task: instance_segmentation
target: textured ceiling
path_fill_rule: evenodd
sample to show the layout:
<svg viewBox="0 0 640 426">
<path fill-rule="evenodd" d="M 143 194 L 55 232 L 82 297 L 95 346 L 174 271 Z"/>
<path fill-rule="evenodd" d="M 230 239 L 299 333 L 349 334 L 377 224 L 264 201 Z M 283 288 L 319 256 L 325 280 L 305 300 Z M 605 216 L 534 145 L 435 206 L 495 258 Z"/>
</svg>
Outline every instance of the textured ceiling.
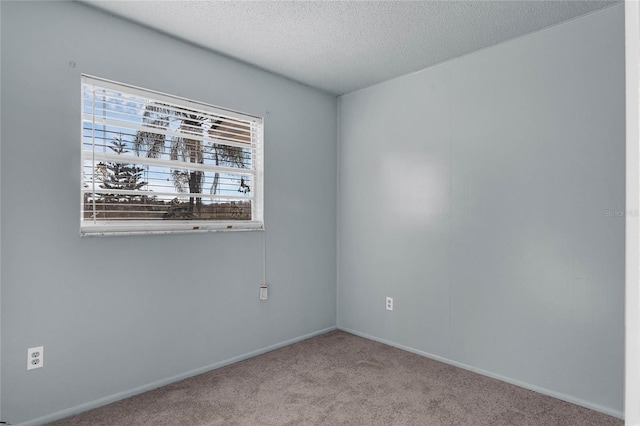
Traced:
<svg viewBox="0 0 640 426">
<path fill-rule="evenodd" d="M 533 32 L 611 5 L 620 1 L 410 1 L 266 1 L 256 2 L 234 1 L 88 1 L 84 2 L 104 10 L 299 82 L 335 94 L 343 94 L 383 81 L 429 67 L 455 57 Z"/>
</svg>

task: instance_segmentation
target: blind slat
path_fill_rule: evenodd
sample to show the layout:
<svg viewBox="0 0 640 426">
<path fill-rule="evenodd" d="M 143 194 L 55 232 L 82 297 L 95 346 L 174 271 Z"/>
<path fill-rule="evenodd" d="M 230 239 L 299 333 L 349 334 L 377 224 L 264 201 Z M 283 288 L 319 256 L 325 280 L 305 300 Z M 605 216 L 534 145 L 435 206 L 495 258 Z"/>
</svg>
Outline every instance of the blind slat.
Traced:
<svg viewBox="0 0 640 426">
<path fill-rule="evenodd" d="M 170 105 L 178 106 L 176 101 L 182 103 L 181 108 L 203 113 L 209 113 L 227 118 L 232 118 L 241 121 L 247 121 L 262 122 L 262 118 L 239 112 L 221 108 L 177 96 L 165 94 L 151 90 L 141 88 L 134 86 L 86 75 L 82 75 L 82 82 L 83 84 L 106 89 L 121 93 L 137 96 L 142 100 L 153 100 Z"/>
<path fill-rule="evenodd" d="M 155 106 L 157 105 L 147 103 L 134 106 L 120 102 L 107 101 L 104 95 L 101 95 L 102 99 L 94 104 L 114 106 L 112 109 L 106 108 L 102 108 L 96 105 L 93 105 L 92 109 L 100 114 L 105 115 L 109 112 L 126 117 L 135 117 L 137 122 L 140 117 L 144 118 L 146 113 L 150 112 L 155 115 L 148 118 L 147 124 L 151 127 L 151 123 L 158 125 L 170 126 L 172 122 L 181 121 L 186 117 L 179 117 L 171 119 L 171 115 L 162 114 L 152 109 L 148 109 L 149 106 Z M 216 115 L 208 115 L 203 119 L 197 120 L 201 126 L 208 122 L 207 127 L 211 131 L 216 131 L 220 129 L 229 132 L 233 130 L 240 131 L 232 133 L 241 134 L 245 132 L 250 132 L 253 123 L 248 121 L 229 120 Z M 84 94 L 88 96 L 93 92 L 85 90 Z M 91 104 L 87 104 L 85 109 L 91 110 Z M 122 98 L 115 97 L 112 99 L 123 101 Z M 170 108 L 164 108 L 176 112 L 179 110 Z M 190 118 L 189 121 L 195 121 Z M 192 124 L 188 126 L 194 127 Z"/>
<path fill-rule="evenodd" d="M 85 123 L 103 126 L 110 126 L 134 130 L 147 133 L 158 134 L 180 138 L 195 140 L 243 148 L 252 147 L 251 142 L 243 141 L 239 139 L 228 137 L 222 137 L 214 138 L 209 136 L 197 135 L 198 134 L 170 130 L 142 125 L 132 122 L 109 119 L 105 119 L 100 117 L 86 116 L 82 117 Z M 102 131 L 100 128 L 96 131 Z"/>
<path fill-rule="evenodd" d="M 196 198 L 203 198 L 223 201 L 227 200 L 232 201 L 240 200 L 241 201 L 250 201 L 252 197 L 237 195 L 226 195 L 203 193 L 189 193 L 185 192 L 179 193 L 171 192 L 139 191 L 119 189 L 118 190 L 102 188 L 96 188 L 95 190 L 88 188 L 83 188 L 82 192 L 86 194 L 105 194 L 126 195 L 138 197 L 143 197 L 164 196 L 177 198 L 187 198 L 191 197 Z"/>
<path fill-rule="evenodd" d="M 121 155 L 104 152 L 94 151 L 85 151 L 83 153 L 83 159 L 92 161 L 94 166 L 100 162 L 108 162 L 137 165 L 144 165 L 155 166 L 170 169 L 168 170 L 177 169 L 210 172 L 216 172 L 241 176 L 251 176 L 256 175 L 254 171 L 250 169 L 229 167 L 206 164 L 202 164 L 173 160 L 167 160 L 145 157 L 141 157 L 126 155 Z"/>
</svg>

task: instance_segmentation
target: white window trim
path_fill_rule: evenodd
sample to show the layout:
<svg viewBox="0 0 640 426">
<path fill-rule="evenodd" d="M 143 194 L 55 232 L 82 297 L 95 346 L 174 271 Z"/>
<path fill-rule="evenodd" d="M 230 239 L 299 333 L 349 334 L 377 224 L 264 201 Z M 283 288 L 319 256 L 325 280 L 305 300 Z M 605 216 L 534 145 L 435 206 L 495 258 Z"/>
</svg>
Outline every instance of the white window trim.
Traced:
<svg viewBox="0 0 640 426">
<path fill-rule="evenodd" d="M 107 191 L 95 188 L 95 180 L 93 188 L 83 188 L 84 178 L 81 183 L 80 212 L 80 236 L 132 235 L 185 233 L 216 231 L 241 231 L 264 230 L 263 210 L 264 182 L 264 137 L 263 118 L 172 95 L 83 74 L 81 78 L 81 88 L 88 84 L 149 99 L 182 107 L 190 111 L 201 112 L 247 121 L 249 118 L 256 126 L 254 141 L 252 148 L 252 160 L 255 170 L 217 166 L 217 169 L 238 175 L 248 175 L 253 177 L 252 194 L 250 198 L 228 195 L 194 194 L 205 198 L 234 199 L 250 199 L 252 204 L 251 220 L 160 220 L 93 220 L 84 218 L 84 194 L 89 193 L 93 194 Z M 87 159 L 95 166 L 99 160 L 113 161 L 121 158 L 115 154 L 99 153 L 94 150 L 85 150 L 83 142 L 84 137 L 83 126 L 87 118 L 84 112 L 84 89 L 81 89 L 81 171 Z M 139 157 L 139 164 L 166 166 L 172 160 L 167 160 Z M 206 169 L 206 167 L 192 163 L 176 162 L 175 168 Z M 225 145 L 247 147 L 246 142 L 237 143 L 225 141 Z M 140 130 L 162 133 L 162 129 L 144 128 Z M 205 142 L 219 142 L 211 138 L 206 138 Z M 117 193 L 126 193 L 132 191 L 118 190 Z M 153 192 L 155 196 L 163 193 Z M 182 197 L 190 193 L 181 193 Z M 135 130 L 135 126 L 128 126 Z"/>
</svg>

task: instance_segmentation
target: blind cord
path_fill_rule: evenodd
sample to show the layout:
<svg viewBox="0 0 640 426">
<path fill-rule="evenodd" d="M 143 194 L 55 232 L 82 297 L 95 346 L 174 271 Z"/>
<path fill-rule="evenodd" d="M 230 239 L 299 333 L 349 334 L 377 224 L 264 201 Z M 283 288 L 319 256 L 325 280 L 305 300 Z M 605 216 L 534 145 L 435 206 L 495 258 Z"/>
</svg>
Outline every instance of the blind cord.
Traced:
<svg viewBox="0 0 640 426">
<path fill-rule="evenodd" d="M 263 236 L 263 245 L 262 249 L 263 253 L 263 261 L 262 270 L 263 274 L 262 285 L 266 285 L 266 230 L 263 230 L 262 234 Z"/>
</svg>

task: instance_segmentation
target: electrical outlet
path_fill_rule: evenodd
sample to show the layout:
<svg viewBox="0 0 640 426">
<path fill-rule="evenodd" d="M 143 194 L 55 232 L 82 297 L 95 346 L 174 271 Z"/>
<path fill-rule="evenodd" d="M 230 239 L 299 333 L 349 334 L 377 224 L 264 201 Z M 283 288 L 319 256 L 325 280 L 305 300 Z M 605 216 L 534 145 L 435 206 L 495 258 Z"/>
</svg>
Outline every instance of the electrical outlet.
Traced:
<svg viewBox="0 0 640 426">
<path fill-rule="evenodd" d="M 27 357 L 27 370 L 30 370 L 43 367 L 43 346 L 38 347 L 30 348 L 29 347 Z"/>
<path fill-rule="evenodd" d="M 393 298 L 389 297 L 386 297 L 386 309 L 392 311 L 393 311 Z"/>
</svg>

